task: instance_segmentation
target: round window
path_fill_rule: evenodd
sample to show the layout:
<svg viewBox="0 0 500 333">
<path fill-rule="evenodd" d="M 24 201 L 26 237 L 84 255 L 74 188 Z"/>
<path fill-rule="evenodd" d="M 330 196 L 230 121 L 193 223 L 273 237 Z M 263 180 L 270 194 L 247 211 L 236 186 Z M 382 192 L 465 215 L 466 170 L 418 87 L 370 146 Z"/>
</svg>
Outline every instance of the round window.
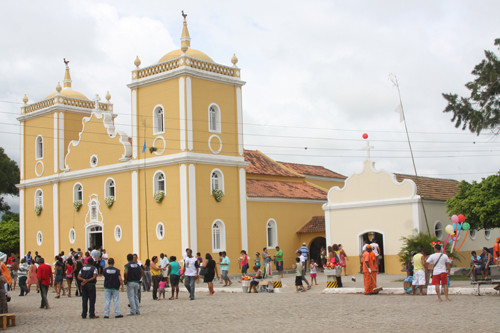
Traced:
<svg viewBox="0 0 500 333">
<path fill-rule="evenodd" d="M 435 236 L 439 239 L 441 239 L 443 235 L 443 226 L 441 222 L 439 221 L 437 221 L 435 225 L 434 232 L 435 232 Z"/>
<path fill-rule="evenodd" d="M 74 244 L 76 239 L 76 233 L 74 229 L 72 227 L 69 232 L 69 240 L 71 244 Z"/>
<path fill-rule="evenodd" d="M 156 227 L 156 234 L 158 239 L 161 240 L 164 238 L 165 232 L 165 228 L 163 223 L 161 222 L 159 222 Z"/>
<path fill-rule="evenodd" d="M 485 237 L 488 241 L 491 237 L 491 229 L 485 229 L 484 232 Z"/>
<path fill-rule="evenodd" d="M 470 232 L 470 236 L 471 240 L 475 240 L 476 236 L 476 231 L 475 229 L 471 229 Z"/>
<path fill-rule="evenodd" d="M 43 240 L 43 236 L 41 231 L 38 231 L 36 237 L 37 243 L 40 247 L 42 244 Z"/>
<path fill-rule="evenodd" d="M 122 234 L 122 230 L 120 226 L 118 225 L 117 225 L 114 230 L 114 236 L 116 241 L 119 242 L 121 240 Z"/>
<path fill-rule="evenodd" d="M 97 155 L 92 155 L 90 159 L 90 166 L 92 167 L 96 167 L 98 164 L 98 159 Z"/>
</svg>

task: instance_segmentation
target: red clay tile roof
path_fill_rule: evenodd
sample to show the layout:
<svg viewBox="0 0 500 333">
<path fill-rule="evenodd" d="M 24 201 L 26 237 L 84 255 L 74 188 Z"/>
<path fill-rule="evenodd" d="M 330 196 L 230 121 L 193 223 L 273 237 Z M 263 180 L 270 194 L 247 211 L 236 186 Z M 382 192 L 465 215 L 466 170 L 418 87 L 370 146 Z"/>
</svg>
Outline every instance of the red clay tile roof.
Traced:
<svg viewBox="0 0 500 333">
<path fill-rule="evenodd" d="M 323 216 L 313 216 L 310 221 L 303 226 L 296 232 L 299 233 L 314 233 L 325 232 L 325 217 Z"/>
<path fill-rule="evenodd" d="M 295 177 L 302 177 L 292 172 L 291 172 L 262 153 L 258 151 L 245 150 L 244 153 L 245 160 L 250 163 L 246 168 L 246 172 L 249 174 L 270 175 L 274 176 Z"/>
<path fill-rule="evenodd" d="M 405 179 L 409 179 L 415 182 L 417 186 L 417 193 L 423 198 L 429 200 L 436 200 L 445 201 L 454 196 L 458 191 L 458 186 L 459 182 L 455 180 L 449 179 L 433 178 L 427 177 L 423 177 L 419 176 L 417 181 L 415 176 L 411 175 L 401 174 L 396 174 L 396 179 L 400 182 Z"/>
<path fill-rule="evenodd" d="M 300 174 L 307 175 L 325 177 L 331 178 L 346 179 L 347 177 L 338 173 L 332 171 L 322 166 L 310 165 L 304 164 L 300 164 L 284 162 L 277 162 L 288 168 Z"/>
<path fill-rule="evenodd" d="M 327 193 L 318 188 L 302 182 L 292 182 L 256 179 L 247 179 L 246 182 L 248 197 L 284 198 L 297 199 L 326 200 L 327 198 Z"/>
</svg>

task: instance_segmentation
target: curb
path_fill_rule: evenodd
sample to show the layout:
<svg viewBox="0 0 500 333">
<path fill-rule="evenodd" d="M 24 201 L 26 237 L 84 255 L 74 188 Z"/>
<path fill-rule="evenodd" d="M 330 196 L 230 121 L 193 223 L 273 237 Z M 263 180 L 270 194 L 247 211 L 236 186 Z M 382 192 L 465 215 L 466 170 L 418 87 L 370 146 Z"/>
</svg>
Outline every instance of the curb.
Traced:
<svg viewBox="0 0 500 333">
<path fill-rule="evenodd" d="M 363 294 L 365 289 L 361 288 L 326 288 L 321 292 L 324 294 Z M 476 291 L 471 288 L 449 288 L 449 295 L 476 295 Z M 385 288 L 378 294 L 387 295 L 405 295 L 406 293 L 403 288 Z M 492 288 L 481 288 L 481 295 L 495 295 L 499 292 Z M 429 294 L 429 296 L 433 296 L 436 294 Z"/>
</svg>

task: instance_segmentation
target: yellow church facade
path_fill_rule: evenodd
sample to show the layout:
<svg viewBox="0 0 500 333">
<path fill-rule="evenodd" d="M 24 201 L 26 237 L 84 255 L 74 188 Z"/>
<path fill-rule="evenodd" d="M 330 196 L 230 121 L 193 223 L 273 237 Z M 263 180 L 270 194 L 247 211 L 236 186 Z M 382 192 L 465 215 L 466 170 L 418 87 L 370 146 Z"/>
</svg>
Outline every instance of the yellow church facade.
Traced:
<svg viewBox="0 0 500 333">
<path fill-rule="evenodd" d="M 323 215 L 322 207 L 331 186 L 343 186 L 345 177 L 320 167 L 274 161 L 260 152 L 244 150 L 243 138 L 242 79 L 235 55 L 231 60 L 232 66 L 217 64 L 205 53 L 191 48 L 187 24 L 184 19 L 181 40 L 181 49 L 172 51 L 161 57 L 158 63 L 143 68 L 138 57 L 128 85 L 131 91 L 131 128 L 128 134 L 117 130 L 114 125 L 115 117 L 110 93 L 102 100 L 97 96 L 91 100 L 74 89 L 68 61 L 62 87 L 59 83 L 54 92 L 41 101 L 30 103 L 26 96 L 19 118 L 21 131 L 20 232 L 20 252 L 37 251 L 46 258 L 71 249 L 101 246 L 122 266 L 127 253 L 137 253 L 142 260 L 162 252 L 180 258 L 186 248 L 213 255 L 225 249 L 234 263 L 241 250 L 247 250 L 252 258 L 266 246 L 272 255 L 277 244 L 285 251 L 285 267 L 291 267 L 295 251 L 304 241 L 310 246 L 315 239 L 324 240 L 324 232 L 300 232 L 313 217 Z M 238 270 L 235 263 L 230 271 Z"/>
</svg>

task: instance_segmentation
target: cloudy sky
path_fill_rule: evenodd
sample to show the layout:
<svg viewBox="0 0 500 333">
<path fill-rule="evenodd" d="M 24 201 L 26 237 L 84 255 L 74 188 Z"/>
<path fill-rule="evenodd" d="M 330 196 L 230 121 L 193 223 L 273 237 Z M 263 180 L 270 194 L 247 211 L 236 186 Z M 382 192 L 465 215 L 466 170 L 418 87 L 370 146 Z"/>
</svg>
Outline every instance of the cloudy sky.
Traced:
<svg viewBox="0 0 500 333">
<path fill-rule="evenodd" d="M 191 1 L 184 3 L 165 1 L 18 1 L 4 2 L 0 14 L 0 40 L 2 44 L 0 59 L 0 144 L 13 159 L 19 162 L 19 128 L 17 120 L 23 95 L 27 94 L 32 104 L 53 92 L 65 73 L 62 58 L 69 58 L 74 88 L 91 98 L 97 94 L 103 96 L 110 90 L 119 127 L 130 134 L 130 92 L 127 86 L 135 57 L 139 55 L 143 66 L 152 65 L 167 52 L 179 48 L 182 24 L 181 9 L 187 13 L 192 47 L 203 51 L 219 63 L 229 65 L 233 52 L 238 56 L 243 79 L 247 82 L 243 89 L 245 143 L 246 149 L 258 149 L 277 160 L 322 165 L 347 176 L 360 171 L 366 155 L 363 133 L 369 133 L 371 158 L 379 169 L 403 173 L 414 173 L 403 124 L 395 110 L 399 102 L 397 90 L 389 79 L 391 73 L 397 75 L 417 169 L 420 175 L 472 181 L 496 172 L 500 169 L 500 138 L 486 132 L 479 136 L 454 128 L 450 115 L 442 112 L 446 105 L 441 92 L 467 93 L 464 84 L 472 79 L 471 69 L 484 58 L 484 49 L 496 50 L 492 42 L 500 36 L 500 1 L 246 1 Z"/>
</svg>

